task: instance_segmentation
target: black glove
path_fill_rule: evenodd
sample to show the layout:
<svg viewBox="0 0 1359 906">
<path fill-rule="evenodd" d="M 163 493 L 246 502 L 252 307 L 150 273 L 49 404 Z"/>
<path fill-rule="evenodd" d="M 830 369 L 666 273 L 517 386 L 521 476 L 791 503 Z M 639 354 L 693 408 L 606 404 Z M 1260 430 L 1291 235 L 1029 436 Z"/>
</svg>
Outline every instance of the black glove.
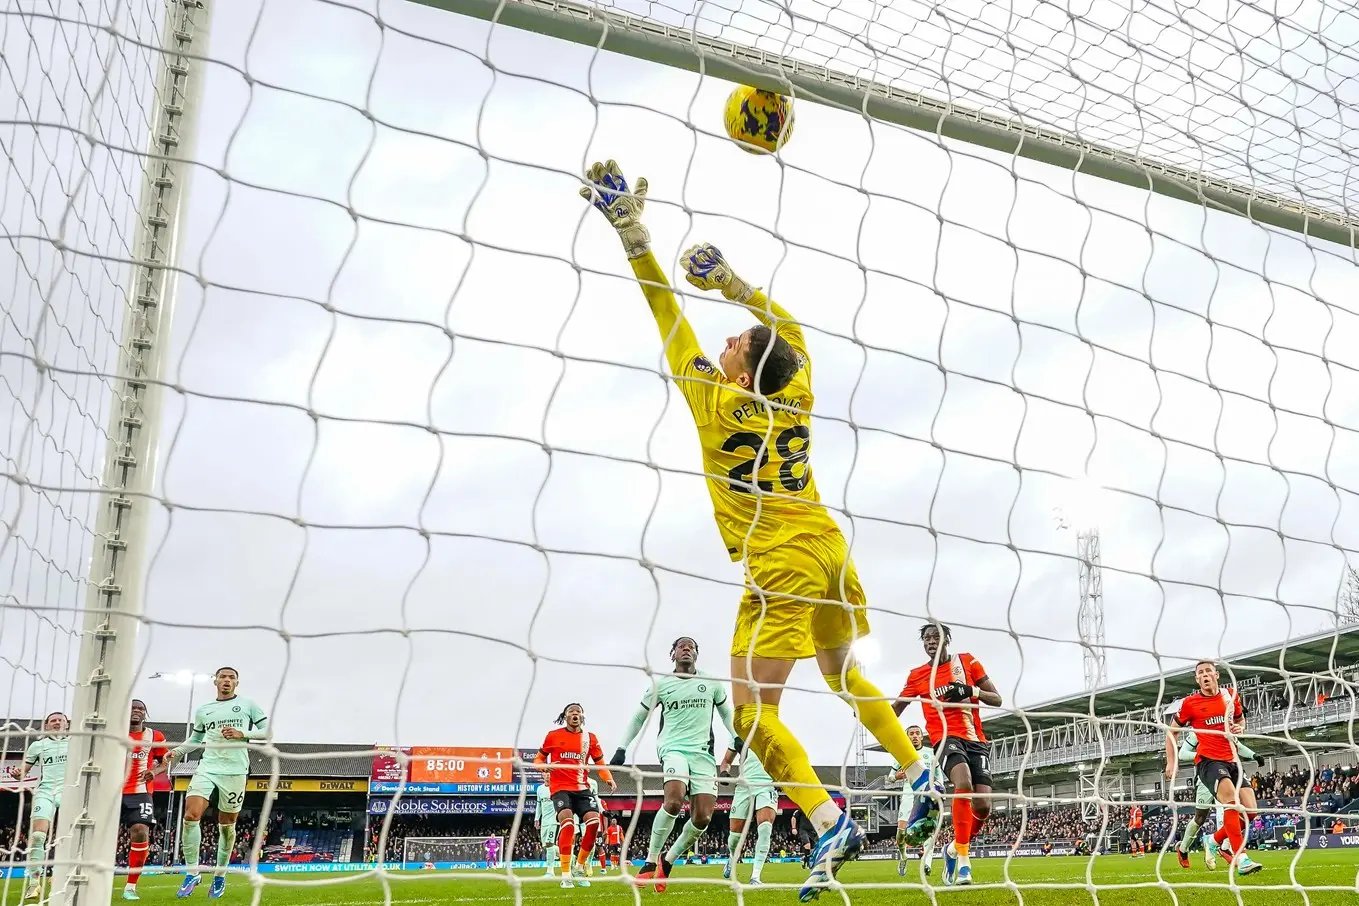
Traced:
<svg viewBox="0 0 1359 906">
<path fill-rule="evenodd" d="M 940 701 L 950 703 L 957 703 L 970 702 L 973 697 L 973 686 L 961 683 L 951 683 L 936 692 Z"/>
<path fill-rule="evenodd" d="M 626 750 L 620 747 L 614 753 L 609 762 L 610 766 L 621 766 L 625 764 L 626 758 Z"/>
<path fill-rule="evenodd" d="M 1258 766 L 1262 768 L 1266 768 L 1267 764 L 1265 756 L 1257 754 L 1255 760 Z"/>
</svg>

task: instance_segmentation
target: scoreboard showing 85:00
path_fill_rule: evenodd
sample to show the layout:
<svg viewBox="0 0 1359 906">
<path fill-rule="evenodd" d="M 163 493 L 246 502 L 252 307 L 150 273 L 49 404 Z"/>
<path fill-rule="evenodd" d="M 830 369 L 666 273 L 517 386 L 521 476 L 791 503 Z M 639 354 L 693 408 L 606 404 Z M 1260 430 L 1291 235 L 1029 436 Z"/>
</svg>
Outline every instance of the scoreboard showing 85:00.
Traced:
<svg viewBox="0 0 1359 906">
<path fill-rule="evenodd" d="M 516 754 L 515 748 L 431 747 L 412 747 L 410 751 L 410 781 L 432 783 L 511 783 L 515 777 L 513 760 Z"/>
</svg>

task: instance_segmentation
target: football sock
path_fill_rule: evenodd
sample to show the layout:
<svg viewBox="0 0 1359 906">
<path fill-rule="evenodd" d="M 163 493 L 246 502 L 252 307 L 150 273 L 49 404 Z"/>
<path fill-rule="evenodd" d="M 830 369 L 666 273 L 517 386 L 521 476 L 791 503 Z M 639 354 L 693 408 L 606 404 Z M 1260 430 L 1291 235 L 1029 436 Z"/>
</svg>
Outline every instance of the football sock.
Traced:
<svg viewBox="0 0 1359 906">
<path fill-rule="evenodd" d="M 782 787 L 783 791 L 817 827 L 818 833 L 824 833 L 838 821 L 840 813 L 813 769 L 806 751 L 780 719 L 777 705 L 750 703 L 736 707 L 733 720 L 737 738 L 747 739 L 771 777 Z M 828 825 L 822 826 L 830 814 L 827 805 L 835 812 Z"/>
<path fill-rule="evenodd" d="M 956 798 L 953 803 L 952 819 L 955 838 L 955 848 L 959 856 L 964 858 L 968 856 L 973 825 L 973 816 L 971 800 L 967 798 Z"/>
<path fill-rule="evenodd" d="M 236 838 L 236 828 L 234 824 L 220 824 L 218 828 L 219 833 L 217 847 L 217 854 L 216 865 L 218 869 L 216 874 L 225 875 L 225 869 L 229 864 Z"/>
<path fill-rule="evenodd" d="M 742 835 L 741 832 L 731 831 L 728 838 L 729 858 L 729 862 L 733 865 L 739 863 L 740 857 L 740 851 L 742 843 L 741 839 Z"/>
<path fill-rule="evenodd" d="M 578 858 L 578 863 L 582 866 L 586 865 L 593 849 L 598 827 L 598 820 L 589 820 L 585 822 L 582 832 L 582 836 Z"/>
<path fill-rule="evenodd" d="M 559 858 L 563 877 L 568 878 L 571 872 L 575 829 L 574 824 L 563 824 L 559 830 L 558 839 Z"/>
<path fill-rule="evenodd" d="M 48 831 L 33 831 L 30 836 L 29 847 L 29 861 L 38 862 L 46 861 L 46 844 L 48 835 Z M 45 868 L 34 868 L 29 876 L 35 878 L 41 877 L 41 873 Z"/>
<path fill-rule="evenodd" d="M 200 822 L 196 821 L 190 821 L 186 819 L 183 823 L 181 846 L 181 850 L 187 872 L 191 874 L 197 874 L 200 860 L 202 839 Z"/>
<path fill-rule="evenodd" d="M 772 823 L 762 823 L 757 826 L 756 832 L 757 836 L 754 852 L 754 860 L 753 877 L 759 877 L 769 853 L 771 845 Z"/>
<path fill-rule="evenodd" d="M 906 828 L 902 827 L 899 825 L 897 830 L 896 839 L 897 848 L 899 853 L 904 853 L 906 845 Z"/>
<path fill-rule="evenodd" d="M 705 832 L 706 827 L 697 827 L 694 821 L 690 820 L 685 825 L 679 836 L 666 855 L 666 860 L 672 863 L 688 852 L 690 848 Z"/>
<path fill-rule="evenodd" d="M 647 861 L 654 864 L 659 864 L 663 850 L 678 816 L 671 814 L 662 807 L 658 812 L 653 824 L 653 829 L 650 837 Z"/>
<path fill-rule="evenodd" d="M 856 664 L 845 671 L 843 687 L 840 674 L 822 675 L 825 681 L 832 691 L 851 695 L 850 705 L 857 708 L 859 720 L 907 772 L 907 782 L 913 781 L 923 770 L 918 753 L 902 726 L 900 720 L 880 690 L 860 673 Z"/>
<path fill-rule="evenodd" d="M 129 854 L 129 871 L 126 882 L 127 886 L 135 887 L 139 879 L 142 869 L 146 862 L 149 851 L 149 842 L 131 843 Z"/>
<path fill-rule="evenodd" d="M 1234 809 L 1227 811 L 1226 822 L 1227 837 L 1230 839 L 1234 856 L 1244 853 L 1244 843 L 1241 823 L 1241 813 Z"/>
</svg>

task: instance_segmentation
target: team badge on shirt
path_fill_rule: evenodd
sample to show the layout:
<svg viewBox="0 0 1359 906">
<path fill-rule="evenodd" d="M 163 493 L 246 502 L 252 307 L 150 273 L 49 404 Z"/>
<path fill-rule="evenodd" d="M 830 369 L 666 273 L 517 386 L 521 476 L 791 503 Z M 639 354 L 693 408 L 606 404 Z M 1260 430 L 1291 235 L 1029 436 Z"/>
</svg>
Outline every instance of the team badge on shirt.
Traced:
<svg viewBox="0 0 1359 906">
<path fill-rule="evenodd" d="M 700 354 L 693 359 L 693 367 L 698 371 L 702 373 L 711 374 L 715 374 L 715 368 L 710 361 Z"/>
</svg>

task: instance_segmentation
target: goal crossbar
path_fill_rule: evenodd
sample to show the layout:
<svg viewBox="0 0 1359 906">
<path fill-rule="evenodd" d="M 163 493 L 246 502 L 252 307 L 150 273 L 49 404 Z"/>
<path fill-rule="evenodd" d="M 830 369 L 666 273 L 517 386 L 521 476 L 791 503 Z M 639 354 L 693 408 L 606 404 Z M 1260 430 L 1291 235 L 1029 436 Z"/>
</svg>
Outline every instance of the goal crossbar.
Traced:
<svg viewBox="0 0 1359 906">
<path fill-rule="evenodd" d="M 1359 218 L 1082 139 L 1073 135 L 847 73 L 625 13 L 564 0 L 412 0 L 419 4 L 660 64 L 783 93 L 924 132 L 998 151 L 1245 217 L 1256 222 L 1359 249 Z"/>
</svg>

